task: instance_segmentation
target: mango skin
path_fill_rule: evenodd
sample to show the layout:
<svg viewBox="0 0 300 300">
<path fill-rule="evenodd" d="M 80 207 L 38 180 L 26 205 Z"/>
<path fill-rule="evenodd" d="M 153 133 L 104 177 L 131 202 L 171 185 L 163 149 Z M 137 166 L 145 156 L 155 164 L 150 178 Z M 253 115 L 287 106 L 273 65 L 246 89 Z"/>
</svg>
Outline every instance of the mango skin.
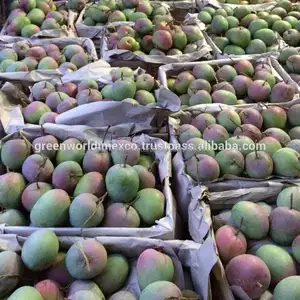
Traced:
<svg viewBox="0 0 300 300">
<path fill-rule="evenodd" d="M 138 191 L 139 187 L 139 177 L 136 171 L 131 166 L 127 165 L 121 165 L 117 164 L 110 168 L 107 173 L 105 179 L 106 186 L 109 197 L 115 202 L 120 202 L 127 203 L 131 201 L 136 195 Z"/>
<path fill-rule="evenodd" d="M 156 189 L 151 188 L 147 188 L 138 192 L 136 199 L 133 204 L 133 206 L 137 212 L 140 216 L 141 220 L 146 224 L 151 226 L 155 224 L 155 221 L 160 219 L 164 216 L 165 202 L 165 197 L 163 193 Z"/>
<path fill-rule="evenodd" d="M 5 208 L 18 208 L 20 205 L 21 200 L 21 196 L 26 184 L 25 181 L 24 177 L 20 174 L 18 173 L 10 172 L 0 176 L 0 205 L 4 207 Z"/>
<path fill-rule="evenodd" d="M 84 291 L 79 291 L 73 294 L 66 299 L 71 300 L 102 300 L 103 298 L 102 299 L 98 296 L 92 292 L 90 291 L 82 290 Z"/>
<path fill-rule="evenodd" d="M 269 221 L 268 216 L 264 210 L 256 204 L 249 201 L 240 201 L 233 206 L 231 214 L 232 219 L 237 227 L 241 229 L 241 230 L 248 238 L 253 239 L 260 239 L 264 238 L 267 234 L 269 229 Z"/>
<path fill-rule="evenodd" d="M 108 300 L 137 300 L 137 298 L 132 294 L 128 292 L 124 291 L 119 291 L 121 292 L 118 292 L 112 295 Z"/>
<path fill-rule="evenodd" d="M 107 265 L 99 276 L 94 279 L 94 280 L 105 295 L 110 295 L 118 291 L 124 284 L 128 276 L 129 272 L 129 264 L 127 260 L 123 255 L 117 254 L 110 254 L 107 259 Z"/>
<path fill-rule="evenodd" d="M 107 263 L 107 253 L 105 248 L 99 242 L 95 240 L 90 239 L 86 240 L 80 241 L 72 245 L 68 251 L 66 257 L 66 265 L 67 269 L 71 275 L 76 279 L 86 280 L 87 279 L 91 279 L 97 276 L 102 272 L 105 267 Z"/>
<path fill-rule="evenodd" d="M 45 278 L 47 278 L 56 282 L 63 288 L 64 288 L 70 285 L 74 280 L 69 273 L 65 265 L 65 261 L 66 253 L 64 252 L 59 252 L 50 268 L 46 270 L 45 274 Z"/>
<path fill-rule="evenodd" d="M 139 257 L 137 263 L 137 274 L 139 285 L 142 291 L 146 286 L 152 283 L 158 281 L 172 281 L 174 276 L 175 268 L 172 260 L 169 256 L 157 251 L 153 249 L 148 249 L 144 251 Z"/>
<path fill-rule="evenodd" d="M 68 219 L 68 213 L 71 201 L 68 195 L 65 191 L 58 189 L 54 189 L 47 192 L 41 196 L 37 202 L 33 207 L 30 214 L 30 219 L 33 226 L 40 227 L 56 227 L 64 225 Z"/>
<path fill-rule="evenodd" d="M 10 300 L 44 300 L 41 294 L 34 288 L 30 286 L 24 286 L 19 288 L 7 299 Z"/>
<path fill-rule="evenodd" d="M 180 290 L 176 285 L 171 282 L 165 281 L 157 281 L 148 285 L 142 292 L 140 296 L 139 300 L 153 300 L 170 299 L 174 298 L 175 299 L 180 299 L 181 296 L 182 298 L 182 294 Z"/>
<path fill-rule="evenodd" d="M 92 281 L 86 280 L 75 280 L 71 285 L 69 288 L 68 293 L 69 296 L 76 293 L 76 292 L 81 291 L 87 290 L 92 292 L 101 298 L 105 299 L 105 297 L 100 289 L 97 284 Z"/>
<path fill-rule="evenodd" d="M 59 250 L 59 242 L 57 237 L 54 232 L 48 229 L 41 229 L 36 231 L 28 237 L 23 246 L 21 255 L 23 263 L 32 271 L 42 271 L 50 267 L 54 261 Z"/>
<path fill-rule="evenodd" d="M 47 279 L 37 283 L 34 287 L 39 291 L 42 296 L 44 300 L 64 300 L 64 298 L 59 286 L 56 282 Z"/>
<path fill-rule="evenodd" d="M 98 197 L 101 197 L 106 191 L 104 178 L 102 174 L 98 172 L 92 172 L 85 174 L 79 181 L 74 191 L 74 197 L 84 193 L 89 193 L 93 194 Z"/>
<path fill-rule="evenodd" d="M 300 299 L 300 288 L 299 290 L 300 283 L 300 276 L 293 276 L 286 278 L 279 283 L 277 285 L 274 290 L 272 300 L 296 300 Z"/>
<path fill-rule="evenodd" d="M 278 284 L 282 280 L 287 277 L 292 276 L 297 274 L 296 266 L 292 258 L 288 252 L 284 249 L 280 247 L 273 245 L 262 245 L 256 252 L 256 256 L 263 260 L 268 267 L 270 271 L 271 275 L 271 284 L 274 285 Z"/>
</svg>

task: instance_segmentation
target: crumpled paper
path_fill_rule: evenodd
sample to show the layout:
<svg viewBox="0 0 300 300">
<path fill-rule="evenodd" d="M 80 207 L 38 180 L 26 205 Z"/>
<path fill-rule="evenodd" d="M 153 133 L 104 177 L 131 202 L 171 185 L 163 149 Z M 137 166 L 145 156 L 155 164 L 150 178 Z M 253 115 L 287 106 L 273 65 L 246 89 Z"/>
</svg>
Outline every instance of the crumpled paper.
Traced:
<svg viewBox="0 0 300 300">
<path fill-rule="evenodd" d="M 142 135 L 133 137 L 131 140 L 141 148 L 145 145 L 152 145 L 151 152 L 155 155 L 155 159 L 158 163 L 158 170 L 163 192 L 165 196 L 166 202 L 165 216 L 156 222 L 156 224 L 149 228 L 107 228 L 103 227 L 91 228 L 74 228 L 70 227 L 58 228 L 52 228 L 58 235 L 94 237 L 95 236 L 126 236 L 147 237 L 165 239 L 174 239 L 176 218 L 176 203 L 170 187 L 171 170 L 171 153 L 167 145 L 163 140 L 142 134 Z M 55 135 L 59 140 L 64 140 L 71 137 L 79 139 L 80 141 L 101 143 L 107 130 L 107 141 L 116 142 L 115 139 L 128 136 L 131 132 L 128 132 L 128 126 L 116 126 L 109 128 L 93 128 L 86 126 L 67 126 L 52 124 L 46 124 L 42 126 L 34 125 L 20 126 L 16 127 L 12 134 L 3 139 L 3 143 L 4 141 L 18 137 L 18 132 L 22 132 L 31 142 L 34 138 L 47 134 Z M 28 236 L 38 228 L 23 226 L 25 227 L 17 226 L 14 227 L 6 226 L 2 229 L 6 233 L 10 233 L 19 234 L 23 236 Z M 124 133 L 129 133 L 125 136 Z"/>
<path fill-rule="evenodd" d="M 283 68 L 278 68 L 278 61 L 276 65 L 275 63 L 276 59 L 271 56 L 266 54 L 257 56 L 248 55 L 232 58 L 226 58 L 208 61 L 198 62 L 180 63 L 176 63 L 164 65 L 159 68 L 158 79 L 164 87 L 168 88 L 167 81 L 168 77 L 175 76 L 181 72 L 188 70 L 192 70 L 195 65 L 202 64 L 216 65 L 220 67 L 224 65 L 232 65 L 240 60 L 246 59 L 253 63 L 264 63 L 268 64 L 271 68 L 271 72 L 275 77 L 277 81 L 283 81 L 294 86 L 297 92 L 295 95 L 293 100 L 289 102 L 273 103 L 275 104 L 270 103 L 267 105 L 285 105 L 288 103 L 292 104 L 296 100 L 300 97 L 300 90 L 298 85 L 294 82 Z M 201 104 L 184 109 L 184 111 L 208 110 L 216 111 L 214 110 L 217 109 L 220 111 L 220 107 L 223 107 L 223 104 Z M 230 107 L 244 108 L 247 107 L 259 106 L 262 104 L 249 103 L 251 104 L 247 104 L 231 105 Z M 227 107 L 227 105 L 224 106 Z"/>
<path fill-rule="evenodd" d="M 86 38 L 77 38 L 69 37 L 46 39 L 29 39 L 20 37 L 0 36 L 0 50 L 7 48 L 12 48 L 14 43 L 21 41 L 29 44 L 33 46 L 40 46 L 46 43 L 52 43 L 57 45 L 61 49 L 68 45 L 73 44 L 79 45 L 85 48 L 85 49 L 90 55 L 93 60 L 98 60 L 97 52 L 93 43 L 90 39 Z M 28 72 L 12 72 L 0 73 L 0 80 L 7 81 L 24 81 L 25 83 L 30 82 L 36 82 L 44 80 L 54 80 L 58 81 L 64 74 L 61 70 L 58 69 L 54 70 L 35 70 Z"/>
<path fill-rule="evenodd" d="M 58 8 L 63 8 L 67 10 L 69 14 L 68 20 L 68 24 L 64 25 L 59 29 L 43 30 L 33 35 L 31 38 L 53 38 L 72 37 L 76 37 L 76 33 L 74 29 L 74 22 L 76 18 L 77 13 L 71 10 L 69 10 L 67 5 L 69 1 L 56 1 L 55 3 Z M 0 35 L 4 36 L 7 35 L 6 30 L 7 26 L 9 25 L 7 20 L 1 30 Z"/>
<path fill-rule="evenodd" d="M 209 277 L 214 265 L 218 262 L 218 258 L 214 249 L 214 244 L 212 239 L 207 240 L 203 245 L 190 241 L 163 241 L 156 239 L 121 237 L 96 237 L 95 239 L 101 243 L 109 252 L 121 253 L 130 259 L 131 267 L 130 273 L 127 281 L 122 289 L 131 292 L 138 298 L 141 292 L 138 283 L 136 273 L 136 264 L 138 256 L 145 250 L 150 248 L 159 249 L 171 257 L 175 267 L 175 282 L 180 289 L 191 288 L 185 278 L 191 278 L 194 289 L 205 300 L 213 300 L 210 295 Z M 24 243 L 26 238 L 12 234 L 0 235 L 0 246 L 1 250 L 8 250 L 20 252 Z M 76 242 L 83 240 L 83 238 L 63 236 L 59 238 L 61 248 L 66 250 Z M 235 300 L 231 298 L 226 298 L 223 300 Z M 225 285 L 220 281 L 220 287 Z"/>
<path fill-rule="evenodd" d="M 108 34 L 109 30 L 117 29 L 120 26 L 114 26 L 113 24 L 106 26 L 102 40 L 101 51 L 101 57 L 106 61 L 110 62 L 116 60 L 138 60 L 143 61 L 148 63 L 159 64 L 167 64 L 171 63 L 180 62 L 196 61 L 201 58 L 210 59 L 212 58 L 211 52 L 212 50 L 204 38 L 196 43 L 199 47 L 197 52 L 184 54 L 180 55 L 164 56 L 154 55 L 137 55 L 130 51 L 126 50 L 118 49 L 108 50 L 107 39 L 108 41 Z M 197 22 L 186 20 L 182 26 L 192 25 L 197 27 L 201 30 L 205 29 L 204 28 L 202 22 Z"/>
</svg>

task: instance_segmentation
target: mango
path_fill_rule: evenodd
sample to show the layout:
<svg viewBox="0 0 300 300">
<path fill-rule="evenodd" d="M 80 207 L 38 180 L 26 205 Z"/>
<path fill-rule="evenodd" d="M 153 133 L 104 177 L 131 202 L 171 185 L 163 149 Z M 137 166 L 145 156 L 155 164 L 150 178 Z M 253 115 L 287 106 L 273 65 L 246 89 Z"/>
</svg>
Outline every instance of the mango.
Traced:
<svg viewBox="0 0 300 300">
<path fill-rule="evenodd" d="M 140 150 L 136 144 L 131 142 L 127 140 L 119 140 L 115 143 L 116 147 L 113 147 L 111 152 L 111 156 L 114 164 L 127 164 L 131 166 L 136 165 L 140 157 Z"/>
<path fill-rule="evenodd" d="M 21 199 L 22 204 L 25 209 L 30 212 L 40 197 L 44 194 L 49 191 L 53 188 L 50 184 L 42 182 L 34 182 L 34 183 L 27 185 L 25 189 L 23 191 Z"/>
<path fill-rule="evenodd" d="M 21 196 L 26 184 L 25 181 L 24 177 L 20 174 L 18 173 L 10 172 L 0 176 L 0 205 L 5 208 L 18 208 L 20 204 Z"/>
<path fill-rule="evenodd" d="M 74 138 L 70 138 L 61 143 L 61 144 L 56 156 L 56 160 L 57 164 L 59 164 L 66 161 L 72 161 L 76 162 L 80 164 L 85 154 L 85 151 L 83 146 L 79 140 Z"/>
<path fill-rule="evenodd" d="M 96 196 L 89 193 L 84 193 L 77 196 L 72 202 L 69 210 L 70 224 L 75 227 L 86 228 L 92 227 L 96 227 L 102 222 L 104 215 L 104 208 L 102 203 L 99 203 L 98 199 Z"/>
<path fill-rule="evenodd" d="M 172 299 L 181 299 L 182 295 L 182 294 L 179 288 L 174 284 L 170 282 L 166 281 L 157 281 L 148 285 L 142 292 L 140 296 L 139 300 L 151 300 Z"/>
<path fill-rule="evenodd" d="M 218 248 L 219 254 L 221 258 L 223 263 L 228 263 L 232 258 L 242 254 L 245 254 L 247 250 L 247 242 L 245 237 L 242 232 L 241 232 L 237 229 L 229 225 L 224 225 L 218 229 L 215 236 L 216 242 L 216 244 Z"/>
<path fill-rule="evenodd" d="M 276 201 L 277 206 L 291 207 L 292 208 L 296 210 L 300 211 L 300 187 L 299 187 L 293 186 L 295 187 L 288 187 L 283 189 L 278 195 Z M 291 205 L 291 196 L 293 200 L 292 203 Z"/>
<path fill-rule="evenodd" d="M 22 262 L 20 256 L 16 253 L 12 251 L 2 251 L 4 252 L 0 252 L 0 297 L 3 297 L 10 294 L 15 288 L 18 285 L 19 279 L 22 273 Z"/>
<path fill-rule="evenodd" d="M 147 188 L 138 192 L 135 200 L 134 201 L 133 206 L 139 215 L 142 221 L 148 225 L 151 226 L 155 224 L 155 222 L 164 216 L 165 202 L 165 197 L 163 193 L 156 189 L 151 188 Z"/>
<path fill-rule="evenodd" d="M 269 234 L 273 241 L 282 246 L 290 246 L 295 238 L 300 234 L 300 212 L 296 210 L 286 207 L 276 207 L 272 212 L 269 218 L 270 224 L 270 230 Z"/>
<path fill-rule="evenodd" d="M 140 226 L 140 218 L 138 214 L 135 209 L 131 206 L 126 204 L 120 203 L 113 203 L 108 206 L 105 212 L 105 215 L 103 225 L 105 227 L 131 227 L 136 228 Z"/>
<path fill-rule="evenodd" d="M 79 291 L 71 295 L 66 299 L 69 300 L 101 300 L 104 298 L 101 298 L 94 293 L 90 291 L 84 290 L 83 291 Z"/>
<path fill-rule="evenodd" d="M 52 174 L 54 170 L 54 167 L 52 163 L 48 158 L 43 156 L 39 154 L 34 154 L 27 157 L 22 166 L 22 173 L 24 177 L 29 183 L 41 181 L 44 182 L 49 182 L 51 179 Z"/>
<path fill-rule="evenodd" d="M 154 174 L 144 167 L 145 166 L 137 165 L 133 166 L 133 167 L 138 174 L 139 178 L 139 190 L 141 190 L 147 188 L 155 188 L 156 182 L 156 180 Z"/>
<path fill-rule="evenodd" d="M 169 256 L 158 251 L 154 249 L 148 249 L 143 251 L 139 257 L 137 263 L 137 275 L 140 288 L 143 290 L 150 284 L 159 281 L 168 281 L 172 282 L 174 275 L 175 270 L 174 265 L 172 260 Z"/>
<path fill-rule="evenodd" d="M 75 280 L 71 285 L 68 290 L 68 294 L 69 296 L 74 294 L 79 291 L 90 291 L 92 292 L 101 298 L 105 299 L 105 297 L 100 289 L 97 284 L 92 281 L 86 280 Z"/>
<path fill-rule="evenodd" d="M 14 209 L 10 209 L 0 212 L 0 224 L 6 224 L 6 226 L 27 226 L 28 224 L 27 220 L 23 214 L 18 210 Z"/>
<path fill-rule="evenodd" d="M 10 170 L 12 171 L 16 171 L 21 170 L 22 165 L 25 160 L 31 153 L 31 149 L 29 144 L 26 140 L 20 139 L 14 139 L 8 141 L 4 143 L 1 149 L 1 160 L 4 165 Z"/>
<path fill-rule="evenodd" d="M 124 284 L 128 276 L 129 272 L 129 264 L 127 258 L 120 254 L 112 254 L 107 257 L 107 263 L 101 274 L 97 277 L 94 280 L 105 295 L 110 295 L 118 291 Z"/>
<path fill-rule="evenodd" d="M 129 165 L 121 165 L 117 164 L 110 168 L 107 173 L 105 179 L 106 186 L 109 197 L 115 202 L 125 202 L 123 203 L 130 202 L 135 197 L 138 191 L 139 187 L 139 177 L 137 173 L 134 168 Z"/>
<path fill-rule="evenodd" d="M 33 226 L 40 227 L 57 227 L 65 225 L 68 219 L 68 213 L 71 201 L 68 195 L 65 191 L 58 189 L 54 189 L 47 192 L 41 196 L 37 202 L 33 207 L 30 213 L 30 219 Z"/>
<path fill-rule="evenodd" d="M 76 197 L 81 194 L 88 193 L 92 194 L 98 197 L 101 197 L 106 191 L 104 178 L 102 174 L 98 172 L 91 172 L 86 174 L 81 178 L 76 186 L 73 196 Z"/>
<path fill-rule="evenodd" d="M 101 243 L 100 244 L 97 240 L 90 239 L 86 240 L 80 241 L 71 246 L 67 253 L 66 258 L 66 266 L 70 274 L 76 279 L 91 279 L 99 275 L 104 269 L 107 263 L 107 254 L 106 250 Z"/>
<path fill-rule="evenodd" d="M 270 284 L 271 278 L 270 272 L 266 264 L 259 258 L 254 255 L 244 254 L 236 257 L 231 260 L 227 265 L 225 269 L 226 274 L 228 281 L 231 286 L 237 286 L 241 287 L 244 291 L 251 299 L 255 299 L 260 297 L 268 288 Z"/>
<path fill-rule="evenodd" d="M 280 282 L 277 285 L 274 290 L 272 300 L 296 300 L 300 299 L 300 288 L 299 290 L 300 282 L 300 276 L 291 276 L 289 277 L 284 279 Z"/>
<path fill-rule="evenodd" d="M 112 295 L 108 300 L 137 300 L 137 298 L 132 294 L 126 291 L 122 291 L 118 292 Z"/>
<path fill-rule="evenodd" d="M 64 298 L 62 292 L 61 292 L 57 283 L 53 281 L 49 280 L 44 280 L 39 282 L 34 286 L 38 291 L 39 291 L 42 296 L 44 300 L 64 300 Z"/>
<path fill-rule="evenodd" d="M 27 299 L 34 300 L 44 300 L 41 294 L 34 288 L 30 286 L 25 286 L 18 288 L 13 294 L 12 293 L 8 299 L 9 300 L 29 300 Z"/>
<path fill-rule="evenodd" d="M 70 285 L 74 280 L 69 273 L 66 267 L 65 262 L 66 253 L 64 252 L 58 252 L 53 263 L 52 263 L 50 268 L 45 271 L 45 278 L 47 278 L 56 282 L 63 288 L 64 288 Z"/>
<path fill-rule="evenodd" d="M 247 201 L 241 201 L 233 206 L 231 215 L 234 222 L 237 227 L 241 229 L 241 230 L 248 238 L 253 239 L 261 239 L 267 235 L 269 228 L 269 223 L 268 216 L 263 209 L 260 208 L 257 204 Z"/>
<path fill-rule="evenodd" d="M 57 237 L 54 232 L 48 229 L 40 229 L 31 234 L 27 239 L 24 244 L 22 250 L 21 255 L 23 263 L 31 270 L 36 271 L 41 271 L 46 269 L 51 266 L 54 261 L 59 249 L 59 242 Z"/>
<path fill-rule="evenodd" d="M 72 194 L 76 186 L 83 175 L 83 172 L 80 165 L 77 162 L 73 161 L 67 161 L 60 163 L 55 169 L 52 176 L 52 183 L 55 188 L 64 190 L 65 191 L 70 194 Z"/>
<path fill-rule="evenodd" d="M 262 259 L 268 267 L 270 271 L 271 275 L 271 284 L 275 286 L 277 284 L 282 280 L 287 277 L 292 276 L 297 274 L 296 266 L 292 258 L 288 252 L 284 249 L 278 246 L 272 245 L 263 245 L 257 250 L 255 255 Z"/>
</svg>

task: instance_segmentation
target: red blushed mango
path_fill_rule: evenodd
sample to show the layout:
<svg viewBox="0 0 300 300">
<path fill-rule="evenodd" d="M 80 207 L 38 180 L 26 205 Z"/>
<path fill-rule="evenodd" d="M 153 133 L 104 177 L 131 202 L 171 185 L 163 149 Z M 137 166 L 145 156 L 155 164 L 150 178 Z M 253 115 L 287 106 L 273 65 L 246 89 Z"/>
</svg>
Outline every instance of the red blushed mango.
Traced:
<svg viewBox="0 0 300 300">
<path fill-rule="evenodd" d="M 143 290 L 145 287 L 154 282 L 163 280 L 172 282 L 174 275 L 175 270 L 174 265 L 172 260 L 169 256 L 158 251 L 153 249 L 148 249 L 143 251 L 139 257 L 137 263 L 137 275 L 140 288 Z"/>
<path fill-rule="evenodd" d="M 52 189 L 52 187 L 50 184 L 43 182 L 36 182 L 27 186 L 24 190 L 21 198 L 22 204 L 26 210 L 30 212 L 35 204 L 41 196 Z"/>
<path fill-rule="evenodd" d="M 104 227 L 121 227 L 119 228 L 127 227 L 138 228 L 140 225 L 140 218 L 135 209 L 132 207 L 128 205 L 121 203 L 115 203 L 110 205 L 109 205 L 107 209 L 106 208 L 105 216 L 103 224 Z"/>
<path fill-rule="evenodd" d="M 84 193 L 89 193 L 94 195 L 98 197 L 101 197 L 106 192 L 104 176 L 101 173 L 97 172 L 91 172 L 86 174 L 80 179 L 80 180 L 77 185 L 74 192 L 74 197 Z"/>
<path fill-rule="evenodd" d="M 173 42 L 171 33 L 165 30 L 159 30 L 154 32 L 152 40 L 153 40 L 153 44 L 162 50 L 169 50 L 171 47 L 172 49 Z"/>
<path fill-rule="evenodd" d="M 46 57 L 46 51 L 40 46 L 33 46 L 35 47 L 31 47 L 27 52 L 26 57 L 32 57 L 36 59 L 38 61 L 39 61 L 45 57 Z"/>
<path fill-rule="evenodd" d="M 31 154 L 31 150 L 30 146 L 28 142 L 22 139 L 12 139 L 14 140 L 10 140 L 3 144 L 1 151 L 1 160 L 4 165 L 10 170 L 13 171 L 17 171 L 21 169 L 23 163 L 27 157 Z"/>
<path fill-rule="evenodd" d="M 39 121 L 39 125 L 42 125 L 46 123 L 51 123 L 55 124 L 56 123 L 56 119 L 58 115 L 57 113 L 53 112 L 48 112 L 44 113 L 41 117 Z"/>
<path fill-rule="evenodd" d="M 42 102 L 38 101 L 33 101 L 33 102 L 26 106 L 23 110 L 23 114 L 24 118 L 27 123 L 36 124 L 38 124 L 40 120 L 40 119 L 44 113 L 51 112 L 51 110 L 49 106 Z"/>
<path fill-rule="evenodd" d="M 53 173 L 52 180 L 53 186 L 56 188 L 65 190 L 67 193 L 72 194 L 76 186 L 83 174 L 81 167 L 79 164 L 73 161 L 67 161 L 59 164 L 55 169 Z"/>
<path fill-rule="evenodd" d="M 24 177 L 29 183 L 41 181 L 42 182 L 49 182 L 51 179 L 52 174 L 54 170 L 54 167 L 51 161 L 47 158 L 39 154 L 34 154 L 30 156 L 24 161 L 24 162 L 22 166 L 22 173 Z"/>
<path fill-rule="evenodd" d="M 45 280 L 38 282 L 34 287 L 39 291 L 42 296 L 44 300 L 63 300 L 64 298 L 64 297 L 57 283 L 53 281 L 49 280 Z"/>
<path fill-rule="evenodd" d="M 242 232 L 241 232 L 237 229 L 229 225 L 225 225 L 220 228 L 217 230 L 215 238 L 218 249 L 222 262 L 226 264 L 233 258 L 239 255 L 244 254 L 246 253 L 247 249 L 247 242 L 245 237 Z"/>
<path fill-rule="evenodd" d="M 60 92 L 67 94 L 70 97 L 75 98 L 77 94 L 77 86 L 76 84 L 71 82 L 66 82 L 68 83 L 64 83 L 56 85 L 56 89 L 59 93 Z"/>
<path fill-rule="evenodd" d="M 84 172 L 86 173 L 91 172 L 99 172 L 102 174 L 106 174 L 109 168 L 110 168 L 112 164 L 111 157 L 109 153 L 110 152 L 104 152 L 93 150 L 88 150 L 85 155 L 83 159 L 83 164 L 82 162 Z"/>
<path fill-rule="evenodd" d="M 33 85 L 32 90 L 31 90 L 33 98 L 37 101 L 41 101 L 45 102 L 47 97 L 52 93 L 55 92 L 55 87 L 49 82 L 45 81 L 41 81 Z"/>
<path fill-rule="evenodd" d="M 237 286 L 241 287 L 248 296 L 252 299 L 256 299 L 260 297 L 268 288 L 270 284 L 271 280 L 271 275 L 269 270 L 266 264 L 259 258 L 253 255 L 244 254 L 236 257 L 231 260 L 227 265 L 225 269 L 226 274 L 228 281 L 231 286 Z"/>
<path fill-rule="evenodd" d="M 57 151 L 58 143 L 59 145 L 57 138 L 51 135 L 44 135 L 46 136 L 42 136 L 35 139 L 32 144 L 34 153 L 41 154 L 49 158 L 49 159 L 53 159 L 55 156 Z"/>
<path fill-rule="evenodd" d="M 71 97 L 70 97 L 66 99 L 61 103 L 57 106 L 57 113 L 60 114 L 61 114 L 78 106 L 78 104 L 77 100 Z"/>
</svg>

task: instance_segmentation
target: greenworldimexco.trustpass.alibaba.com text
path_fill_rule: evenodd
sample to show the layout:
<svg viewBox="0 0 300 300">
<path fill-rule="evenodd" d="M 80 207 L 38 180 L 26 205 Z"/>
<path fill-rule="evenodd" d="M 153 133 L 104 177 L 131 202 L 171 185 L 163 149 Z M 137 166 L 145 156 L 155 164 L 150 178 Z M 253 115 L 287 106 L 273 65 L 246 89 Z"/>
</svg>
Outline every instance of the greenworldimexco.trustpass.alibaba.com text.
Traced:
<svg viewBox="0 0 300 300">
<path fill-rule="evenodd" d="M 75 144 L 61 143 L 63 144 L 43 143 L 36 143 L 34 146 L 36 152 L 56 150 L 80 150 L 111 151 L 126 151 L 135 150 L 139 149 L 143 151 L 165 151 L 167 150 L 176 151 L 180 150 L 185 151 L 208 151 L 212 150 L 217 151 L 230 150 L 232 149 L 240 151 L 266 151 L 266 145 L 258 143 L 237 143 L 231 142 L 229 143 L 226 141 L 223 143 L 205 142 L 200 144 L 190 143 L 185 143 L 181 144 L 177 143 L 169 144 L 162 141 L 161 143 L 149 143 L 143 142 L 139 144 L 131 143 L 106 142 L 105 143 L 87 142 Z"/>
</svg>

